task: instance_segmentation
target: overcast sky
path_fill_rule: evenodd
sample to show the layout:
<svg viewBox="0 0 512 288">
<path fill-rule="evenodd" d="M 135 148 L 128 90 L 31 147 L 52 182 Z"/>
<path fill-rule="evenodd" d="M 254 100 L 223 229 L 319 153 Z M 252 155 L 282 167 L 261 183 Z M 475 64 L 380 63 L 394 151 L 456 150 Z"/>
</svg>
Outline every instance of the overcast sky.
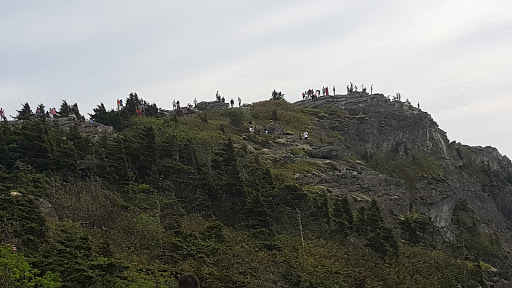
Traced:
<svg viewBox="0 0 512 288">
<path fill-rule="evenodd" d="M 282 91 L 289 102 L 301 99 L 301 91 L 336 85 L 338 92 L 345 92 L 347 83 L 374 85 L 374 92 L 393 95 L 397 92 L 430 113 L 450 139 L 466 144 L 497 147 L 502 154 L 512 155 L 511 113 L 512 99 L 512 1 L 508 0 L 451 0 L 417 1 L 412 0 L 364 1 L 318 0 L 314 1 L 224 0 L 157 0 L 18 1 L 0 0 L 0 105 L 8 115 L 15 115 L 25 101 L 34 108 L 41 102 L 47 107 L 59 107 L 62 99 L 78 104 L 82 113 L 89 113 L 101 102 L 113 109 L 117 98 L 124 98 L 131 92 L 137 92 L 139 96 L 164 108 L 170 108 L 173 99 L 179 99 L 182 105 L 193 100 L 213 100 L 217 89 L 227 100 L 240 96 L 245 103 L 269 99 L 272 90 Z"/>
</svg>

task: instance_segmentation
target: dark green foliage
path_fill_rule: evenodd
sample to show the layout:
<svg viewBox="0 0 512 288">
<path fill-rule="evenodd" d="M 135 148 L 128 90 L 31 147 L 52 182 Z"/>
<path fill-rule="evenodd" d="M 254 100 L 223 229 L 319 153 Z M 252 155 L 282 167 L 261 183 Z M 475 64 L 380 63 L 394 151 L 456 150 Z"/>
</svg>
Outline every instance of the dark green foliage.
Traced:
<svg viewBox="0 0 512 288">
<path fill-rule="evenodd" d="M 40 103 L 37 108 L 37 109 L 39 112 L 41 117 L 44 118 L 45 116 L 45 108 L 44 104 Z"/>
<path fill-rule="evenodd" d="M 81 116 L 78 106 L 77 102 L 76 104 L 75 102 L 70 108 L 70 112 L 74 114 L 76 118 L 76 119 L 80 120 L 82 118 L 82 114 Z"/>
<path fill-rule="evenodd" d="M 39 271 L 32 268 L 25 257 L 21 253 L 13 251 L 12 247 L 2 245 L 0 248 L 0 287 L 18 288 L 35 287 L 56 288 L 61 287 L 61 283 L 59 275 L 54 274 L 50 272 L 45 273 L 42 277 L 38 277 Z"/>
<path fill-rule="evenodd" d="M 274 123 L 292 131 L 301 131 L 312 124 L 313 118 L 283 100 L 263 101 L 243 110 L 235 109 L 206 114 L 172 118 L 159 117 L 157 108 L 131 93 L 122 111 L 107 111 L 101 103 L 90 117 L 95 121 L 116 127 L 115 133 L 91 136 L 80 132 L 80 122 L 63 130 L 49 121 L 28 118 L 20 125 L 0 124 L 0 244 L 15 244 L 29 266 L 21 261 L 24 277 L 8 283 L 8 287 L 26 287 L 31 280 L 38 287 L 59 287 L 41 283 L 59 283 L 58 274 L 64 287 L 176 287 L 179 274 L 191 271 L 197 273 L 204 287 L 455 287 L 476 287 L 483 284 L 480 267 L 472 256 L 499 255 L 499 238 L 478 230 L 478 222 L 469 207 L 457 204 L 452 221 L 458 226 L 453 256 L 428 248 L 432 227 L 426 216 L 411 210 L 408 215 L 385 221 L 377 201 L 352 203 L 344 196 L 332 196 L 330 189 L 313 184 L 303 185 L 301 176 L 324 172 L 331 168 L 322 163 L 305 159 L 289 163 L 275 156 L 274 135 L 254 135 L 258 140 L 246 140 L 239 130 L 245 119 L 254 119 L 262 125 L 274 118 Z M 410 156 L 393 159 L 416 171 L 413 177 L 435 177 L 428 161 Z M 13 253 L 0 248 L 0 281 L 13 278 L 1 276 L 3 269 L 10 266 Z M 40 197 L 53 205 L 58 220 L 40 212 Z M 145 110 L 142 118 L 134 116 L 142 104 Z M 394 237 L 399 230 L 403 240 L 399 246 Z M 399 173 L 393 163 L 387 163 L 390 172 Z M 465 262 L 456 255 L 463 251 L 467 256 Z M 15 191 L 23 195 L 10 196 Z"/>
<path fill-rule="evenodd" d="M 272 112 L 272 117 L 270 118 L 274 121 L 278 121 L 279 120 L 277 111 L 275 108 Z"/>
<path fill-rule="evenodd" d="M 137 116 L 137 111 L 138 107 L 142 104 L 142 99 L 139 98 L 137 94 L 138 93 L 130 93 L 127 99 L 126 98 L 125 106 L 122 110 L 126 110 L 130 116 Z"/>
<path fill-rule="evenodd" d="M 105 177 L 113 183 L 127 184 L 133 180 L 133 174 L 128 165 L 128 161 L 125 149 L 126 144 L 125 139 L 121 136 L 118 136 L 110 138 L 105 150 L 103 154 L 97 154 L 102 158 L 98 159 L 105 162 Z"/>
<path fill-rule="evenodd" d="M 273 236 L 272 223 L 272 217 L 270 213 L 262 199 L 261 195 L 257 192 L 251 191 L 250 195 L 248 198 L 246 206 L 242 212 L 245 223 L 244 224 L 245 227 L 253 231 L 257 235 L 257 239 L 268 239 Z"/>
<path fill-rule="evenodd" d="M 103 103 L 102 103 L 93 109 L 94 114 L 90 114 L 90 118 L 95 122 L 100 123 L 104 125 L 111 126 L 116 130 L 121 130 L 125 128 L 127 124 L 126 123 L 129 119 L 128 110 L 123 109 L 121 112 L 115 111 L 112 109 L 109 111 L 107 111 Z"/>
<path fill-rule="evenodd" d="M 325 236 L 329 234 L 331 230 L 331 222 L 329 210 L 329 203 L 327 193 L 322 192 L 311 195 L 309 200 L 310 206 L 305 216 L 306 225 L 308 225 L 309 229 L 314 232 Z"/>
<path fill-rule="evenodd" d="M 45 242 L 47 231 L 45 220 L 39 210 L 36 202 L 37 200 L 32 197 L 22 195 L 14 197 L 0 197 L 0 233 L 0 243 L 4 242 L 15 244 L 22 252 L 27 251 L 37 252 Z M 25 191 L 20 191 L 21 193 L 25 193 Z"/>
<path fill-rule="evenodd" d="M 72 111 L 70 106 L 67 102 L 66 100 L 62 100 L 62 102 L 58 113 L 60 117 L 69 117 Z"/>
<path fill-rule="evenodd" d="M 273 90 L 271 99 L 269 100 L 283 100 L 284 98 L 284 94 L 281 92 L 276 92 L 276 90 Z"/>
<path fill-rule="evenodd" d="M 399 179 L 404 180 L 406 187 L 411 188 L 415 187 L 417 182 L 421 179 L 436 178 L 442 176 L 442 172 L 437 161 L 424 153 L 416 154 L 409 153 L 409 155 L 402 156 L 392 153 L 385 154 L 371 153 L 363 156 L 368 163 L 368 166 L 377 171 Z"/>
<path fill-rule="evenodd" d="M 50 271 L 61 274 L 63 283 L 69 287 L 90 287 L 88 283 L 93 283 L 94 277 L 88 272 L 87 261 L 92 255 L 91 248 L 87 237 L 83 235 L 77 226 L 66 223 L 62 223 L 52 229 L 49 239 L 49 243 L 42 248 L 39 254 L 41 258 L 35 260 L 33 265 L 42 271 Z"/>
<path fill-rule="evenodd" d="M 214 193 L 219 195 L 211 195 L 212 207 L 214 211 L 214 215 L 218 215 L 224 221 L 232 225 L 238 224 L 240 220 L 239 217 L 247 202 L 247 192 L 243 184 L 235 153 L 235 150 L 232 139 L 228 139 L 221 150 L 217 154 L 217 158 L 212 162 L 213 174 Z M 224 210 L 221 212 L 217 209 Z"/>
<path fill-rule="evenodd" d="M 0 124 L 0 163 L 5 169 L 9 169 L 13 168 L 17 160 L 17 153 L 15 152 L 16 148 L 16 131 L 9 126 L 4 123 Z"/>
<path fill-rule="evenodd" d="M 347 196 L 340 197 L 338 195 L 334 200 L 332 211 L 331 220 L 333 224 L 332 227 L 333 232 L 344 237 L 348 237 L 349 231 L 353 229 L 354 216 L 350 207 L 350 204 Z"/>
<path fill-rule="evenodd" d="M 21 110 L 17 110 L 17 115 L 15 118 L 18 120 L 29 120 L 31 117 L 33 113 L 27 101 L 23 106 Z"/>
<path fill-rule="evenodd" d="M 434 226 L 430 217 L 413 211 L 409 214 L 399 218 L 399 225 L 402 232 L 402 238 L 411 244 L 416 245 L 421 243 L 432 234 L 434 230 Z"/>
<path fill-rule="evenodd" d="M 244 108 L 227 108 L 222 111 L 221 115 L 222 115 L 229 118 L 230 120 L 230 124 L 238 128 L 243 128 L 243 122 L 251 120 L 251 117 Z"/>
<path fill-rule="evenodd" d="M 31 121 L 25 121 L 22 125 L 17 134 L 16 145 L 13 150 L 19 155 L 18 160 L 25 164 L 33 167 L 40 171 L 44 171 L 49 170 L 54 150 L 54 139 L 50 137 L 50 128 L 48 122 L 43 119 L 38 119 Z"/>
<path fill-rule="evenodd" d="M 382 216 L 381 211 L 374 198 L 371 202 L 369 207 L 366 212 L 366 237 L 367 242 L 366 246 L 371 249 L 381 257 L 384 258 L 389 256 L 394 258 L 398 252 L 398 245 L 394 237 L 392 230 L 385 224 Z"/>
<path fill-rule="evenodd" d="M 128 140 L 125 146 L 125 151 L 127 155 L 134 174 L 141 182 L 145 182 L 153 174 L 152 171 L 157 158 L 156 139 L 155 132 L 152 126 L 147 126 L 137 134 L 125 134 L 127 135 L 126 139 Z"/>
</svg>

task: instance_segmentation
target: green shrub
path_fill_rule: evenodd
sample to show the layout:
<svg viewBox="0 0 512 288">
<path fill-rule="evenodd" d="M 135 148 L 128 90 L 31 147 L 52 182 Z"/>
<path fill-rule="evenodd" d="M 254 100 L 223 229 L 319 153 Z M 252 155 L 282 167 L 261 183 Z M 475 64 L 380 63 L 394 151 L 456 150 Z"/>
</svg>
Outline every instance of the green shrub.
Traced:
<svg viewBox="0 0 512 288">
<path fill-rule="evenodd" d="M 385 154 L 373 153 L 367 156 L 367 166 L 377 171 L 390 176 L 393 177 L 404 180 L 406 187 L 411 188 L 415 187 L 419 179 L 426 178 L 436 178 L 442 176 L 443 173 L 439 166 L 438 162 L 427 155 L 423 153 L 415 154 L 411 154 L 408 156 L 402 156 L 390 153 Z"/>
</svg>

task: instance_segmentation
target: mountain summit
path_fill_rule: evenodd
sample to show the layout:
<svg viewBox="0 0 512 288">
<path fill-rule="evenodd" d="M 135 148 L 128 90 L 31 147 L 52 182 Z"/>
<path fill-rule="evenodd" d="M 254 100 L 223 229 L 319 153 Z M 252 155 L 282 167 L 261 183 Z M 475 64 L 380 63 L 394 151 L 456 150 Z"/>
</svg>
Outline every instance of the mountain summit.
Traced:
<svg viewBox="0 0 512 288">
<path fill-rule="evenodd" d="M 276 91 L 271 100 L 233 108 L 222 102 L 204 102 L 164 111 L 132 94 L 115 110 L 108 111 L 101 103 L 90 117 L 99 124 L 27 114 L 24 119 L 0 125 L 0 227 L 0 287 L 176 287 L 180 274 L 193 271 L 204 287 L 509 287 L 511 278 L 512 218 L 512 162 L 492 147 L 473 147 L 450 141 L 430 115 L 407 102 L 393 101 L 380 94 L 356 93 L 322 97 L 289 103 Z M 13 270 L 17 263 L 22 263 L 23 271 Z"/>
</svg>

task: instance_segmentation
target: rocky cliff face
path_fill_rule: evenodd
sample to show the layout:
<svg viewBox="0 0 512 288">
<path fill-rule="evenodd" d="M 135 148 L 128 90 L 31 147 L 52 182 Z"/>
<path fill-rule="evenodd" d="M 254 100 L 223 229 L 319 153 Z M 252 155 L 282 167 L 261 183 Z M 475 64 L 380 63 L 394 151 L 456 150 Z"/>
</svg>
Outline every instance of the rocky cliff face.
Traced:
<svg viewBox="0 0 512 288">
<path fill-rule="evenodd" d="M 376 198 L 386 209 L 388 213 L 405 214 L 412 207 L 429 215 L 440 232 L 438 236 L 439 243 L 452 240 L 455 232 L 452 223 L 453 210 L 459 201 L 464 201 L 478 218 L 481 231 L 498 232 L 505 249 L 512 250 L 512 162 L 492 147 L 472 147 L 449 141 L 446 135 L 428 113 L 414 107 L 407 103 L 389 100 L 381 94 L 370 95 L 361 93 L 354 93 L 349 95 L 321 97 L 314 101 L 309 100 L 296 102 L 298 107 L 324 110 L 331 105 L 344 111 L 345 115 L 325 115 L 315 123 L 314 131 L 319 134 L 338 133 L 343 139 L 343 145 L 316 144 L 311 146 L 311 157 L 327 159 L 336 167 L 335 172 L 304 177 L 303 181 L 328 187 L 335 193 L 352 194 L 355 200 L 369 196 Z M 365 163 L 349 161 L 351 153 L 364 160 L 372 154 L 393 155 L 400 157 L 411 157 L 411 155 L 427 155 L 438 162 L 443 174 L 438 177 L 420 177 L 413 187 L 408 187 L 400 180 L 376 172 L 366 167 Z M 312 139 L 316 136 L 309 134 Z"/>
</svg>

